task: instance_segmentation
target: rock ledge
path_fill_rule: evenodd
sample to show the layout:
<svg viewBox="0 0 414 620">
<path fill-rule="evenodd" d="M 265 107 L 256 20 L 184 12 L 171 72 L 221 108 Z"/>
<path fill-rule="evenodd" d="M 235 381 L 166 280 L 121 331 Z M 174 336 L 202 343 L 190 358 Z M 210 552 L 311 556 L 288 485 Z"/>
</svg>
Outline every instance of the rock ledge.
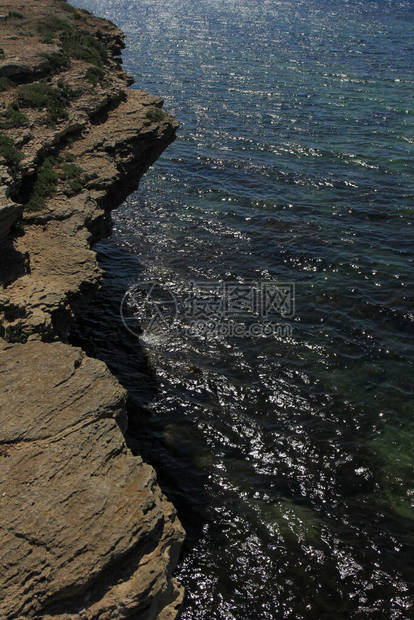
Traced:
<svg viewBox="0 0 414 620">
<path fill-rule="evenodd" d="M 0 133 L 4 150 L 0 152 L 0 527 L 0 617 L 7 619 L 114 619 L 131 617 L 144 620 L 176 618 L 184 591 L 172 576 L 184 534 L 173 506 L 166 500 L 157 484 L 154 470 L 127 449 L 124 437 L 127 425 L 125 392 L 103 363 L 87 357 L 82 350 L 68 345 L 68 336 L 77 305 L 100 286 L 101 274 L 91 244 L 111 231 L 110 214 L 138 184 L 140 177 L 175 137 L 177 122 L 162 109 L 162 100 L 143 91 L 127 89 L 132 79 L 122 71 L 118 57 L 123 45 L 123 35 L 113 24 L 66 4 L 65 0 L 34 0 L 30 3 L 0 0 L 0 78 L 5 88 L 0 106 Z M 36 83 L 60 93 L 66 110 L 50 122 L 47 105 L 24 105 L 24 86 Z M 42 195 L 38 188 L 46 166 L 53 167 L 53 189 Z M 97 68 L 86 55 L 97 49 L 105 61 Z M 12 161 L 7 150 L 10 143 L 20 155 Z M 72 41 L 73 56 L 62 47 L 67 40 Z M 51 34 L 43 28 L 52 20 L 56 27 Z M 87 82 L 86 75 L 98 76 L 95 85 Z M 81 52 L 76 46 L 81 36 Z"/>
<path fill-rule="evenodd" d="M 182 591 L 171 577 L 171 571 L 176 561 L 183 533 L 172 505 L 165 499 L 156 483 L 155 471 L 127 450 L 122 433 L 126 427 L 125 392 L 102 362 L 89 358 L 79 349 L 60 343 L 33 342 L 9 347 L 2 353 L 0 368 L 0 394 L 7 407 L 2 407 L 0 415 L 2 434 L 0 446 L 0 558 L 1 572 L 0 617 L 5 618 L 163 618 L 173 618 L 182 597 Z"/>
</svg>

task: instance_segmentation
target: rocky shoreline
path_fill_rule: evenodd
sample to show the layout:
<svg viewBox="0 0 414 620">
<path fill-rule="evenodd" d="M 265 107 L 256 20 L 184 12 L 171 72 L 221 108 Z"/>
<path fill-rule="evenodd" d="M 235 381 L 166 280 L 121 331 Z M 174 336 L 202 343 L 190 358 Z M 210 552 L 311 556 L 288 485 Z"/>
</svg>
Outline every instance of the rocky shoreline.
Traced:
<svg viewBox="0 0 414 620">
<path fill-rule="evenodd" d="M 159 489 L 154 470 L 128 450 L 124 438 L 127 422 L 124 390 L 102 362 L 87 357 L 81 349 L 68 345 L 68 335 L 79 304 L 98 289 L 102 275 L 91 245 L 111 231 L 110 214 L 137 185 L 140 177 L 174 138 L 177 124 L 162 108 L 162 100 L 143 91 L 127 89 L 132 79 L 122 71 L 119 56 L 123 46 L 123 35 L 113 24 L 70 6 L 63 0 L 35 0 L 29 4 L 0 1 L 0 85 L 2 97 L 0 112 L 0 173 L 2 177 L 0 211 L 0 391 L 1 395 L 0 468 L 1 561 L 0 616 L 6 618 L 175 618 L 184 593 L 172 575 L 184 534 L 175 511 Z"/>
</svg>

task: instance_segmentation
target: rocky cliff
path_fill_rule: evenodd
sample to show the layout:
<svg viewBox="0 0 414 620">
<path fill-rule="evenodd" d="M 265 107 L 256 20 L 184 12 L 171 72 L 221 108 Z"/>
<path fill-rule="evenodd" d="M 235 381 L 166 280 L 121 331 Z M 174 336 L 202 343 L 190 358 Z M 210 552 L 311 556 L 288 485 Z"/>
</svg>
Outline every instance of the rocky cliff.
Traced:
<svg viewBox="0 0 414 620">
<path fill-rule="evenodd" d="M 99 287 L 101 273 L 91 244 L 110 231 L 110 213 L 137 185 L 140 177 L 174 138 L 177 123 L 162 108 L 162 100 L 143 91 L 126 89 L 132 80 L 122 71 L 119 59 L 124 37 L 115 26 L 61 0 L 34 0 L 30 3 L 0 1 L 0 178 L 0 422 L 0 618 L 175 618 L 182 598 L 182 589 L 171 576 L 184 534 L 175 512 L 158 487 L 153 469 L 128 451 L 123 436 L 127 425 L 124 391 L 103 363 L 87 357 L 82 351 L 67 344 L 69 328 L 79 302 Z"/>
</svg>

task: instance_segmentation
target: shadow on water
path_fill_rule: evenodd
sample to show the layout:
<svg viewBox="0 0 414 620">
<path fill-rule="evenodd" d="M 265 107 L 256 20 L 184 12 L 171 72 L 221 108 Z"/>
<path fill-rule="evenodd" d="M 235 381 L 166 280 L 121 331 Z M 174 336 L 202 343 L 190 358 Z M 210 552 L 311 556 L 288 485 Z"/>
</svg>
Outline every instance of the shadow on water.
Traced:
<svg viewBox="0 0 414 620">
<path fill-rule="evenodd" d="M 248 560 L 247 569 L 261 571 L 260 562 L 269 557 L 272 563 L 268 568 L 273 586 L 283 588 L 287 578 L 295 580 L 295 586 L 303 591 L 304 600 L 315 599 L 312 588 L 323 588 L 314 601 L 314 610 L 310 613 L 294 589 L 295 610 L 310 618 L 324 617 L 328 611 L 338 617 L 348 617 L 353 604 L 346 601 L 346 583 L 334 576 L 336 563 L 343 563 L 350 577 L 359 561 L 361 576 L 358 584 L 375 582 L 372 598 L 380 597 L 378 587 L 391 599 L 394 587 L 389 583 L 377 583 L 369 574 L 370 566 L 378 566 L 376 552 L 372 545 L 382 545 L 382 568 L 395 569 L 409 580 L 412 566 L 411 551 L 410 520 L 404 504 L 396 504 L 392 513 L 384 504 L 372 513 L 373 501 L 379 491 L 377 475 L 361 476 L 358 472 L 380 471 L 380 464 L 357 440 L 364 432 L 361 418 L 348 415 L 341 421 L 341 402 L 333 397 L 324 409 L 325 415 L 313 429 L 308 419 L 309 447 L 302 435 L 295 435 L 302 415 L 300 409 L 289 411 L 285 422 L 279 418 L 279 441 L 271 450 L 289 454 L 289 443 L 295 451 L 300 444 L 308 457 L 306 475 L 296 479 L 288 458 L 277 459 L 278 476 L 263 465 L 259 478 L 253 474 L 250 463 L 232 442 L 224 447 L 227 478 L 218 483 L 211 478 L 214 466 L 203 465 L 203 458 L 219 460 L 219 456 L 203 453 L 203 440 L 197 436 L 201 411 L 215 405 L 209 401 L 203 403 L 201 393 L 189 405 L 191 410 L 182 411 L 179 398 L 162 397 L 165 416 L 156 409 L 165 390 L 162 373 L 156 373 L 140 340 L 125 328 L 120 312 L 121 302 L 127 289 L 137 282 L 143 270 L 137 257 L 110 241 L 103 241 L 96 246 L 99 264 L 105 273 L 102 287 L 80 313 L 71 333 L 71 343 L 81 347 L 91 356 L 103 360 L 129 393 L 127 403 L 129 427 L 126 439 L 130 449 L 156 469 L 160 486 L 176 507 L 187 533 L 180 577 L 190 591 L 196 590 L 197 573 L 191 569 L 194 553 L 201 563 L 215 565 L 210 553 L 216 549 L 229 556 L 240 547 Z M 234 590 L 234 576 L 219 566 L 220 587 L 229 596 Z M 256 618 L 259 591 L 248 599 L 242 594 L 246 618 Z M 226 408 L 214 413 L 214 433 L 226 432 Z M 394 440 L 385 438 L 376 440 L 376 453 L 388 453 Z M 396 503 L 398 494 L 394 477 L 386 485 L 389 502 Z M 232 404 L 233 392 L 229 396 L 229 424 L 234 426 L 233 414 L 243 407 L 241 401 Z M 268 555 L 258 549 L 243 550 L 244 544 L 252 544 L 258 536 Z M 405 548 L 394 549 L 385 538 L 394 539 L 398 530 Z M 176 391 L 184 390 L 185 374 L 181 375 L 177 366 Z M 283 557 L 286 563 L 286 572 L 273 573 Z M 331 479 L 321 488 L 322 474 L 325 470 Z M 257 412 L 263 412 L 265 405 L 258 394 Z M 251 498 L 246 489 L 250 484 L 258 491 Z M 246 390 L 247 398 L 254 404 L 254 392 Z M 316 390 L 317 402 L 322 402 L 324 396 Z M 314 576 L 310 578 L 305 567 L 312 567 Z M 243 426 L 250 427 L 249 418 L 243 417 Z M 303 485 L 311 485 L 303 498 Z M 366 539 L 368 524 L 374 530 Z M 335 380 L 332 368 L 327 379 Z"/>
<path fill-rule="evenodd" d="M 156 469 L 158 481 L 163 491 L 175 506 L 187 533 L 184 548 L 191 548 L 191 541 L 197 540 L 202 526 L 206 519 L 205 508 L 208 502 L 203 493 L 203 481 L 207 475 L 201 468 L 197 469 L 194 464 L 194 455 L 189 447 L 187 454 L 174 455 L 174 450 L 168 441 L 165 426 L 162 420 L 152 415 L 151 405 L 159 390 L 159 381 L 138 336 L 127 330 L 123 323 L 120 310 L 123 297 L 129 286 L 137 281 L 141 272 L 141 266 L 135 256 L 108 241 L 102 241 L 96 245 L 98 261 L 104 272 L 102 287 L 86 305 L 80 308 L 70 335 L 71 344 L 80 347 L 90 356 L 104 361 L 128 393 L 127 404 L 128 421 L 127 444 L 134 454 L 139 455 Z M 181 469 L 185 470 L 185 482 L 177 489 L 177 472 Z M 174 477 L 169 473 L 175 471 Z"/>
<path fill-rule="evenodd" d="M 290 3 L 187 1 L 129 3 L 122 0 L 77 0 L 115 20 L 128 33 L 124 61 L 140 86 L 163 95 L 166 105 L 181 121 L 180 137 L 146 176 L 138 196 L 132 196 L 116 214 L 114 240 L 99 245 L 100 264 L 108 273 L 100 299 L 82 318 L 78 344 L 105 360 L 129 392 L 130 446 L 156 467 L 162 487 L 176 505 L 189 535 L 177 574 L 187 593 L 182 620 L 250 620 L 344 618 L 403 619 L 412 617 L 414 572 L 413 340 L 412 199 L 409 152 L 412 146 L 412 68 L 407 63 L 413 2 L 297 0 L 294 12 Z M 156 378 L 138 340 L 129 336 L 119 321 L 119 300 L 141 270 L 182 298 L 190 289 L 192 280 L 277 280 L 295 283 L 297 303 L 293 338 L 207 338 L 178 331 L 164 340 L 146 332 L 142 341 L 156 369 Z"/>
</svg>

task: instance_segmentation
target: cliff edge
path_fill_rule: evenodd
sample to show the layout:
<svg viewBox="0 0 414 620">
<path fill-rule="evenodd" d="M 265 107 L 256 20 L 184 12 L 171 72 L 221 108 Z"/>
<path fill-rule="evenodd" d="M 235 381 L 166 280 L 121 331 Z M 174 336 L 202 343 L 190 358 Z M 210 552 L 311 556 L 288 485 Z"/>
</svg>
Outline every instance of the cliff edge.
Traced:
<svg viewBox="0 0 414 620">
<path fill-rule="evenodd" d="M 122 71 L 119 56 L 123 46 L 123 35 L 113 24 L 70 6 L 65 0 L 34 0 L 30 3 L 0 1 L 0 283 L 0 542 L 0 617 L 5 618 L 137 618 L 145 620 L 175 618 L 184 593 L 172 575 L 184 534 L 173 507 L 160 492 L 153 469 L 127 449 L 124 438 L 127 422 L 124 391 L 103 363 L 87 357 L 81 350 L 66 343 L 78 301 L 96 290 L 102 276 L 91 245 L 111 230 L 110 213 L 136 187 L 141 176 L 175 137 L 176 121 L 162 109 L 162 100 L 143 91 L 127 89 L 132 79 Z"/>
</svg>

